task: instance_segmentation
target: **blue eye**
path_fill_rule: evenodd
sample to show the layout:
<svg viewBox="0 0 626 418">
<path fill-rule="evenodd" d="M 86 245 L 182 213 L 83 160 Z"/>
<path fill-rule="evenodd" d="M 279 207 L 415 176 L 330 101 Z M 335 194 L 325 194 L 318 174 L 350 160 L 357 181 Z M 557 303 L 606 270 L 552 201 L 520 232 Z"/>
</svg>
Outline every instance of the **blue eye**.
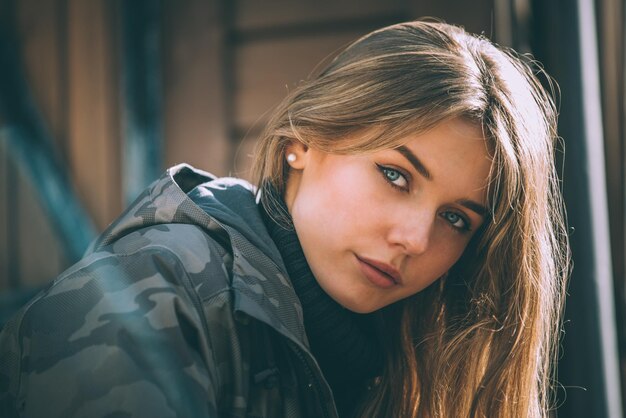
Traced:
<svg viewBox="0 0 626 418">
<path fill-rule="evenodd" d="M 451 211 L 443 212 L 441 216 L 455 228 L 464 231 L 470 231 L 470 225 L 468 221 L 463 217 L 459 214 Z"/>
<path fill-rule="evenodd" d="M 386 181 L 390 183 L 391 185 L 395 187 L 406 191 L 408 188 L 408 181 L 405 175 L 404 175 L 398 170 L 389 167 L 383 166 L 378 165 L 378 168 L 381 172 Z"/>
<path fill-rule="evenodd" d="M 398 180 L 401 176 L 400 173 L 395 170 L 389 169 L 384 169 L 384 172 L 388 179 L 393 182 Z"/>
</svg>

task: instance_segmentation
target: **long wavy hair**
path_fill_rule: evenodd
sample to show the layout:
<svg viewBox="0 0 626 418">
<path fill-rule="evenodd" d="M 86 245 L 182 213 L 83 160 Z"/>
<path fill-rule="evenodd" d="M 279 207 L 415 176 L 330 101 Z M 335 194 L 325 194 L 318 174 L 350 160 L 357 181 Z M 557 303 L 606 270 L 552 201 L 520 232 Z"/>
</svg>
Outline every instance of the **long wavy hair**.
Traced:
<svg viewBox="0 0 626 418">
<path fill-rule="evenodd" d="M 565 285 L 569 269 L 569 251 L 554 155 L 558 140 L 553 92 L 548 93 L 536 76 L 544 73 L 533 61 L 455 26 L 437 22 L 416 21 L 386 27 L 362 37 L 344 50 L 322 72 L 299 85 L 275 110 L 259 141 L 254 170 L 260 189 L 269 185 L 283 193 L 289 172 L 285 159 L 285 147 L 294 140 L 328 153 L 353 154 L 392 148 L 450 118 L 463 118 L 481 127 L 492 155 L 488 197 L 489 216 L 458 261 L 445 276 L 424 291 L 382 310 L 387 320 L 385 343 L 387 358 L 383 375 L 377 378 L 358 410 L 358 417 L 547 417 L 554 402 L 553 391 Z M 275 206 L 268 194 L 262 194 L 262 203 L 271 211 Z"/>
</svg>

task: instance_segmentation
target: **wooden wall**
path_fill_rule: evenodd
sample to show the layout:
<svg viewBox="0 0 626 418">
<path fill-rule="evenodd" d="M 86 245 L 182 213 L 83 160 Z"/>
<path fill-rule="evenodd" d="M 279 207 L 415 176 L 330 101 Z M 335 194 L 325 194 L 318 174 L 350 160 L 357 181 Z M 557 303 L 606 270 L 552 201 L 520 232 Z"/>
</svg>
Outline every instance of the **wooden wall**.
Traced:
<svg viewBox="0 0 626 418">
<path fill-rule="evenodd" d="M 168 166 L 184 161 L 219 175 L 237 174 L 246 177 L 255 141 L 267 113 L 288 91 L 309 75 L 321 60 L 327 59 L 352 40 L 378 27 L 422 16 L 434 16 L 463 25 L 473 32 L 493 33 L 493 0 L 475 0 L 470 3 L 460 0 L 348 0 L 344 1 L 244 0 L 161 0 L 162 120 L 164 163 Z M 68 168 L 78 197 L 101 231 L 123 208 L 121 163 L 123 148 L 123 93 L 121 89 L 121 0 L 0 0 L 0 10 L 13 10 L 25 75 L 59 156 Z M 0 289 L 18 285 L 35 286 L 47 281 L 68 266 L 55 233 L 38 200 L 36 189 L 24 169 L 13 164 L 6 151 L 0 148 Z"/>
<path fill-rule="evenodd" d="M 505 45 L 526 34 L 496 33 L 496 28 L 507 28 L 510 13 L 528 13 L 529 1 L 495 0 L 151 0 L 160 2 L 163 158 L 165 167 L 184 161 L 219 175 L 247 176 L 255 141 L 269 110 L 301 80 L 307 77 L 321 60 L 328 59 L 349 42 L 377 27 L 428 15 L 465 26 L 468 30 L 495 38 Z M 122 38 L 121 10 L 125 0 L 0 0 L 0 25 L 10 22 L 16 29 L 16 40 L 22 59 L 23 72 L 58 156 L 68 169 L 75 192 L 100 231 L 123 210 L 122 181 L 124 93 L 122 89 Z M 13 159 L 3 138 L 6 121 L 0 111 L 0 290 L 42 286 L 69 265 L 54 227 L 44 210 L 28 171 Z M 626 303 L 624 249 L 624 55 L 623 0 L 596 0 L 600 33 L 609 202 L 622 363 L 622 375 L 626 377 Z"/>
<path fill-rule="evenodd" d="M 626 149 L 624 143 L 626 139 L 626 73 L 623 68 L 626 63 L 626 31 L 624 27 L 626 3 L 619 0 L 599 0 L 597 4 L 597 25 L 599 29 L 599 49 L 601 64 L 601 84 L 603 101 L 602 105 L 605 146 L 609 220 L 611 238 L 612 262 L 616 300 L 615 304 L 620 353 L 622 384 L 622 409 L 626 411 L 626 245 L 626 226 L 625 222 L 626 208 L 626 173 L 625 169 L 626 159 Z"/>
</svg>

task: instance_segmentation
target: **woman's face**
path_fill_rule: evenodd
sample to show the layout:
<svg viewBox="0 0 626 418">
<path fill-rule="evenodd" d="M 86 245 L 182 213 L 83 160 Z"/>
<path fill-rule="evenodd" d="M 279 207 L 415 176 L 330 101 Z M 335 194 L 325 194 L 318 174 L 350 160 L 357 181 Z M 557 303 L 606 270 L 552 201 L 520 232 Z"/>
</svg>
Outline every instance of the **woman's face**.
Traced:
<svg viewBox="0 0 626 418">
<path fill-rule="evenodd" d="M 442 123 L 425 134 L 408 138 L 403 147 L 365 154 L 351 155 L 327 154 L 294 142 L 287 150 L 297 156 L 291 165 L 285 198 L 307 261 L 320 286 L 337 302 L 351 311 L 362 313 L 372 312 L 421 291 L 446 273 L 459 258 L 473 235 L 484 222 L 487 183 L 491 163 L 480 127 L 455 118 Z"/>
</svg>

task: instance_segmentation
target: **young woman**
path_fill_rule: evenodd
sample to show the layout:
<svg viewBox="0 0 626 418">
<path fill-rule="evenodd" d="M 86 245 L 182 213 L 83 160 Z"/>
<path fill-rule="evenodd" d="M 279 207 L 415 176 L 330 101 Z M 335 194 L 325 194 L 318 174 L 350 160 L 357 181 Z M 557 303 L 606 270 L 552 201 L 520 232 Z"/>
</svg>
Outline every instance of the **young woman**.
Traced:
<svg viewBox="0 0 626 418">
<path fill-rule="evenodd" d="M 184 164 L 167 170 L 92 246 L 83 260 L 64 273 L 18 314 L 0 336 L 0 407 L 3 416 L 37 417 L 108 416 L 304 417 L 456 417 L 547 417 L 550 406 L 568 251 L 553 155 L 556 138 L 555 109 L 528 63 L 486 40 L 444 23 L 412 22 L 384 28 L 355 41 L 320 74 L 294 90 L 276 110 L 260 140 L 256 162 L 258 192 L 242 180 L 213 178 Z"/>
</svg>

